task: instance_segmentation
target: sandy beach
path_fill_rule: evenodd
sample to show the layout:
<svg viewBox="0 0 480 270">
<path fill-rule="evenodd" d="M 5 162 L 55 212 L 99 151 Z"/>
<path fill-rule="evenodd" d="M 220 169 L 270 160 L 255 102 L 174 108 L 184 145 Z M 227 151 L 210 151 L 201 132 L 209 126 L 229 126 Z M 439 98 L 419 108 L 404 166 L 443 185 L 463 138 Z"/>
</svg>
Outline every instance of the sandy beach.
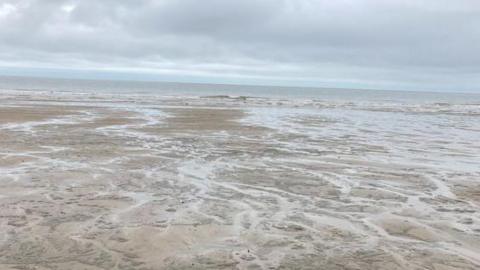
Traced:
<svg viewBox="0 0 480 270">
<path fill-rule="evenodd" d="M 480 111 L 479 105 L 459 106 L 452 104 L 399 105 L 351 103 L 220 96 L 200 97 L 160 97 L 139 95 L 78 94 L 10 90 L 0 92 L 0 269 L 46 270 L 51 269 L 92 270 L 108 269 L 129 270 L 184 269 L 392 269 L 471 270 L 480 269 Z"/>
</svg>

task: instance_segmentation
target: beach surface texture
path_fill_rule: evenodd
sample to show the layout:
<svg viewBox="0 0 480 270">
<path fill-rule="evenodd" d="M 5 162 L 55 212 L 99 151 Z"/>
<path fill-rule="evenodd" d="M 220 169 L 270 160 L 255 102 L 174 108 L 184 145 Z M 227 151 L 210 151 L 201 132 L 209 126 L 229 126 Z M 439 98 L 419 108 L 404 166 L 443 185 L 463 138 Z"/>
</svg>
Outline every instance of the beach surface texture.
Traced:
<svg viewBox="0 0 480 270">
<path fill-rule="evenodd" d="M 68 269 L 72 270 L 243 269 L 389 269 L 480 270 L 480 104 L 359 102 L 220 96 L 187 96 L 181 97 L 148 95 L 73 93 L 38 91 L 2 90 L 0 94 L 0 270 L 27 270 Z"/>
</svg>

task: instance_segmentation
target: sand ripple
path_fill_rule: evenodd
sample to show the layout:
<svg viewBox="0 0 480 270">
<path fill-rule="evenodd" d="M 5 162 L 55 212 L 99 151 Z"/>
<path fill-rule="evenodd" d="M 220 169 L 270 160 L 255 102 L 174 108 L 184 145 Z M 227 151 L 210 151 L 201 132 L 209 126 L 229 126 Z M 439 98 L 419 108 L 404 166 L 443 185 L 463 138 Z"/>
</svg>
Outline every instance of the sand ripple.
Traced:
<svg viewBox="0 0 480 270">
<path fill-rule="evenodd" d="M 195 98 L 89 95 L 75 95 L 9 91 L 2 95 L 0 113 L 0 268 L 5 269 L 403 269 L 480 269 L 480 114 L 476 105 L 462 106 L 451 104 L 384 104 L 336 103 L 320 101 L 292 101 L 251 98 L 210 97 Z"/>
</svg>

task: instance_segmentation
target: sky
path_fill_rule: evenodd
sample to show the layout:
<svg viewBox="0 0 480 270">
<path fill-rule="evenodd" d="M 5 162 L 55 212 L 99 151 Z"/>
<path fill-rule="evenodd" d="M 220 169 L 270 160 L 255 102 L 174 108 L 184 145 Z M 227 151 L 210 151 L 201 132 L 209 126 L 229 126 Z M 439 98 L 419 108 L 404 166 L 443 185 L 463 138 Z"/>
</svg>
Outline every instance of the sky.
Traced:
<svg viewBox="0 0 480 270">
<path fill-rule="evenodd" d="M 154 80 L 217 83 L 256 84 L 375 89 L 480 92 L 480 0 L 224 0 L 0 0 L 0 75 L 15 75 L 108 79 Z"/>
</svg>

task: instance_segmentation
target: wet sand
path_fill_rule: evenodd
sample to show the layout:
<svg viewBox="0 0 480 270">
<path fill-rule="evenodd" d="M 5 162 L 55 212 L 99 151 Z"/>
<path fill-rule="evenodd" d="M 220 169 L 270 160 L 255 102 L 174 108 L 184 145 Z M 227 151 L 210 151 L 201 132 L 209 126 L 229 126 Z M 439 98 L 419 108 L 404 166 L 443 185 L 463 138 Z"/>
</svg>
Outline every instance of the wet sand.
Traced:
<svg viewBox="0 0 480 270">
<path fill-rule="evenodd" d="M 126 269 L 429 269 L 437 270 L 480 269 L 480 109 L 470 107 L 466 110 L 449 104 L 394 107 L 317 101 L 293 103 L 283 100 L 219 97 L 163 97 L 56 94 L 47 92 L 4 91 L 0 96 L 0 269 L 71 269 L 75 270 Z"/>
</svg>

